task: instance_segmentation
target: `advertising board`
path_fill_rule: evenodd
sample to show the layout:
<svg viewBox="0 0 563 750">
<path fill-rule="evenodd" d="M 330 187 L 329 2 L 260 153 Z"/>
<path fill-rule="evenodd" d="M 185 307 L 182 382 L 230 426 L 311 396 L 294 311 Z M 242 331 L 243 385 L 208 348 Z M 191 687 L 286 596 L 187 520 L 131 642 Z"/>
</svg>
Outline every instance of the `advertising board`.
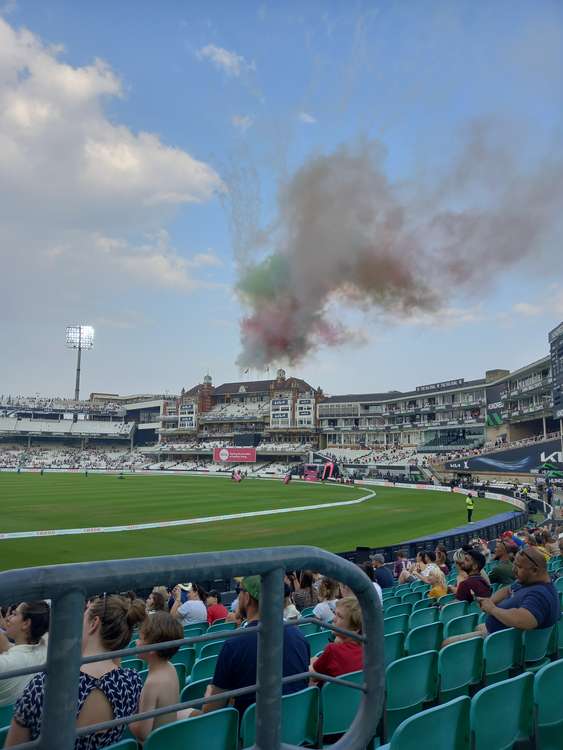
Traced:
<svg viewBox="0 0 563 750">
<path fill-rule="evenodd" d="M 213 459 L 215 462 L 234 463 L 252 463 L 256 461 L 256 448 L 250 447 L 225 447 L 221 448 L 214 448 L 213 453 Z"/>
</svg>

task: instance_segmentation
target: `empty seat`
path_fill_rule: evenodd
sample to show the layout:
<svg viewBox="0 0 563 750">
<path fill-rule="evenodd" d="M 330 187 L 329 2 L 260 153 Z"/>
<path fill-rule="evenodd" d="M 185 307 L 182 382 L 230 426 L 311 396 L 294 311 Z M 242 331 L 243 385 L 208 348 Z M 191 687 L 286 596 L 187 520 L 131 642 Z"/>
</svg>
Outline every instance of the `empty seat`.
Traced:
<svg viewBox="0 0 563 750">
<path fill-rule="evenodd" d="M 563 684 L 563 659 L 543 666 L 536 674 L 534 681 L 534 701 L 536 713 L 536 743 L 539 750 L 558 750 L 562 747 L 563 729 L 563 702 L 561 698 L 561 691 Z"/>
<path fill-rule="evenodd" d="M 485 638 L 483 651 L 485 684 L 489 685 L 508 678 L 511 670 L 520 665 L 522 652 L 522 632 L 513 628 L 509 628 L 495 632 Z"/>
<path fill-rule="evenodd" d="M 438 663 L 439 697 L 440 702 L 445 702 L 457 697 L 469 694 L 469 688 L 481 681 L 483 669 L 483 640 L 480 636 L 466 640 L 457 642 L 444 647 L 439 653 Z"/>
<path fill-rule="evenodd" d="M 408 632 L 405 643 L 405 654 L 412 655 L 426 651 L 439 650 L 443 637 L 443 626 L 441 622 L 437 622 L 417 627 Z"/>
<path fill-rule="evenodd" d="M 409 615 L 404 614 L 394 617 L 384 618 L 383 622 L 384 626 L 384 634 L 386 635 L 395 632 L 401 632 L 406 633 L 408 629 L 409 625 Z"/>
<path fill-rule="evenodd" d="M 407 719 L 399 725 L 394 734 L 389 745 L 384 746 L 386 750 L 418 750 L 426 746 L 443 750 L 470 750 L 470 707 L 471 703 L 469 697 L 460 697 L 442 705 L 425 710 Z"/>
<path fill-rule="evenodd" d="M 437 621 L 439 616 L 439 610 L 435 607 L 431 607 L 423 609 L 412 612 L 409 619 L 409 628 L 411 629 L 425 625 L 431 624 Z"/>
<path fill-rule="evenodd" d="M 496 683 L 479 691 L 472 699 L 470 719 L 474 750 L 510 750 L 517 741 L 531 740 L 534 729 L 533 706 L 533 674 L 524 673 L 516 677 Z"/>
<path fill-rule="evenodd" d="M 434 651 L 428 651 L 394 661 L 386 670 L 386 698 L 385 721 L 385 736 L 389 739 L 398 725 L 407 718 L 421 710 L 424 704 L 434 700 L 437 694 L 437 667 L 438 653 Z"/>
<path fill-rule="evenodd" d="M 196 717 L 171 723 L 155 730 L 150 734 L 143 746 L 144 750 L 183 750 L 187 748 L 194 750 L 238 750 L 238 711 L 232 707 L 221 709 Z"/>
<path fill-rule="evenodd" d="M 444 624 L 455 618 L 460 617 L 466 614 L 466 602 L 462 601 L 448 603 L 444 606 L 440 612 L 440 621 Z"/>
<path fill-rule="evenodd" d="M 469 614 L 459 617 L 453 618 L 446 623 L 444 627 L 444 638 L 447 638 L 468 633 L 475 631 L 478 623 L 478 614 Z"/>
<path fill-rule="evenodd" d="M 282 742 L 293 745 L 310 744 L 315 744 L 318 738 L 320 710 L 320 691 L 318 687 L 309 687 L 300 691 L 282 696 L 281 738 Z M 247 708 L 242 717 L 240 731 L 243 748 L 253 747 L 255 740 L 256 703 Z M 208 747 L 215 749 L 211 742 Z"/>
<path fill-rule="evenodd" d="M 405 637 L 403 632 L 400 631 L 384 635 L 384 662 L 386 667 L 394 661 L 403 657 L 404 655 L 404 643 Z"/>
</svg>

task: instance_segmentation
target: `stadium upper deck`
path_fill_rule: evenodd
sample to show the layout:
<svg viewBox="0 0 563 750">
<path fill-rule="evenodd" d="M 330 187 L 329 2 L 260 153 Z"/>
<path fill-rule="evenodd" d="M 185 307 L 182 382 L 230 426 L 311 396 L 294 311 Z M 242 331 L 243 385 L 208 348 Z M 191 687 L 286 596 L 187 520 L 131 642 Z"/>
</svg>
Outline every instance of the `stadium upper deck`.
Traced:
<svg viewBox="0 0 563 750">
<path fill-rule="evenodd" d="M 174 444 L 216 441 L 222 445 L 311 445 L 315 450 L 342 447 L 353 449 L 416 447 L 421 452 L 455 452 L 481 448 L 487 444 L 501 444 L 560 431 L 560 414 L 554 415 L 554 393 L 558 394 L 560 376 L 552 377 L 554 342 L 550 339 L 553 353 L 512 372 L 501 369 L 488 370 L 483 378 L 472 380 L 457 379 L 418 386 L 409 392 L 327 395 L 298 377 L 287 377 L 284 370 L 278 370 L 275 379 L 229 382 L 214 387 L 211 376 L 177 396 L 148 394 L 131 396 L 93 393 L 88 402 L 73 402 L 60 399 L 0 398 L 0 438 L 17 434 L 40 437 L 42 432 L 87 438 L 116 436 L 143 444 L 165 443 Z M 88 425 L 82 429 L 73 425 Z"/>
</svg>

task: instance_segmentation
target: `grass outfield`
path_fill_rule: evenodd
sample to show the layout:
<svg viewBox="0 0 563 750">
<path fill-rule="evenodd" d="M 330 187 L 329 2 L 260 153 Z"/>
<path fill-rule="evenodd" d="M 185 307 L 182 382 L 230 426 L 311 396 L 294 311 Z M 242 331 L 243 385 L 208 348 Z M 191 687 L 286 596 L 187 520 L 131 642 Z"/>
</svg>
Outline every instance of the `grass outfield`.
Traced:
<svg viewBox="0 0 563 750">
<path fill-rule="evenodd" d="M 397 543 L 415 537 L 452 528 L 465 522 L 465 500 L 460 494 L 377 487 L 377 497 L 358 505 L 270 516 L 213 522 L 200 525 L 102 534 L 60 536 L 0 541 L 0 570 L 46 564 L 291 544 L 310 544 L 337 552 L 361 546 L 377 546 Z M 227 478 L 180 476 L 127 475 L 123 480 L 111 475 L 57 474 L 0 473 L 1 532 L 116 525 L 180 519 L 352 500 L 366 494 L 366 487 L 348 487 L 294 482 L 285 487 L 280 481 L 249 480 L 236 485 Z M 474 519 L 478 520 L 510 509 L 506 503 L 478 499 Z"/>
</svg>

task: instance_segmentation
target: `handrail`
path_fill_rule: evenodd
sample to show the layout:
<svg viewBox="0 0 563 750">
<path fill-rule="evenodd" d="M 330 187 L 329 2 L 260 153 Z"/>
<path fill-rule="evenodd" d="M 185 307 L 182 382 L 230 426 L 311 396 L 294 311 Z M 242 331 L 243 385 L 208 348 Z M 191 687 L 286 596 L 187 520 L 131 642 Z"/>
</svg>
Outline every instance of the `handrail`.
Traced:
<svg viewBox="0 0 563 750">
<path fill-rule="evenodd" d="M 234 575 L 261 575 L 260 624 L 258 630 L 257 687 L 241 688 L 246 693 L 256 692 L 256 750 L 296 750 L 295 746 L 282 745 L 280 740 L 282 684 L 301 678 L 296 675 L 282 679 L 283 619 L 283 577 L 286 569 L 314 569 L 349 586 L 356 595 L 361 607 L 365 635 L 359 637 L 364 646 L 364 684 L 358 687 L 363 693 L 356 716 L 348 731 L 334 746 L 334 750 L 359 750 L 367 745 L 375 734 L 383 703 L 384 686 L 382 613 L 372 583 L 358 567 L 338 556 L 314 547 L 298 546 L 216 552 L 99 562 L 70 564 L 0 572 L 0 602 L 9 602 L 16 592 L 19 599 L 51 599 L 52 607 L 46 670 L 46 683 L 41 735 L 36 742 L 25 744 L 40 750 L 72 750 L 77 736 L 91 732 L 89 728 L 77 729 L 75 720 L 80 663 L 97 660 L 93 657 L 83 660 L 81 654 L 82 621 L 86 599 L 103 591 L 150 588 L 156 583 L 171 586 L 186 578 L 187 570 L 192 579 L 223 578 Z M 138 715 L 95 726 L 100 729 L 137 720 Z M 114 656 L 141 653 L 149 647 L 117 651 Z M 168 707 L 141 714 L 143 718 L 171 712 Z M 182 703 L 172 709 L 202 704 L 208 698 Z M 206 641 L 205 635 L 182 639 L 182 643 Z M 248 632 L 241 628 L 227 637 L 242 637 Z M 346 683 L 337 678 L 323 676 L 323 680 Z M 221 699 L 242 692 L 221 693 Z M 149 649 L 165 648 L 166 644 L 154 644 Z M 316 622 L 315 618 L 303 618 L 303 622 Z"/>
</svg>

